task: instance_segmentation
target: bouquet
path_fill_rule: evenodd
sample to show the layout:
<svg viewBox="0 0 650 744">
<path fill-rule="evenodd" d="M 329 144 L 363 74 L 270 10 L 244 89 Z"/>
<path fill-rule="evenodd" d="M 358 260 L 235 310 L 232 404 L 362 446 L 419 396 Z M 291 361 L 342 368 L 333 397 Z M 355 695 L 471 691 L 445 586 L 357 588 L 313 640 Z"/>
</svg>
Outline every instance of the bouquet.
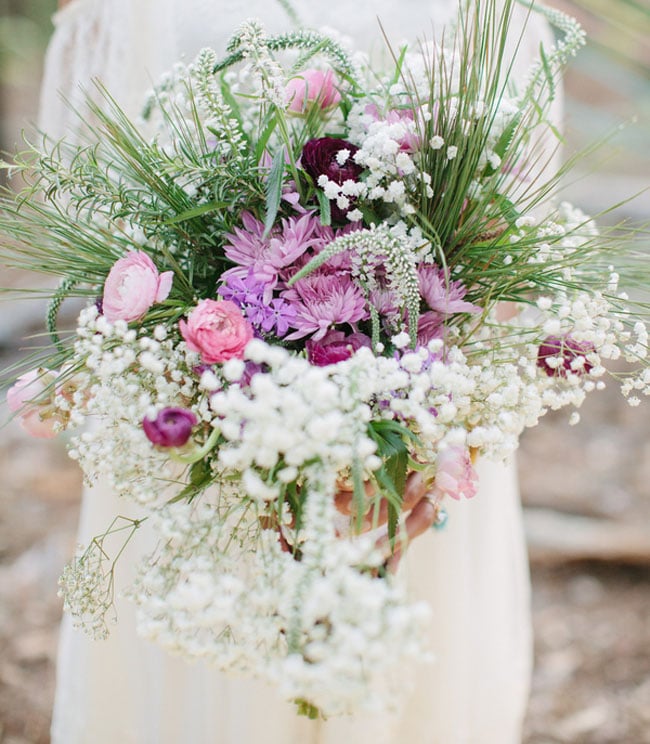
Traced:
<svg viewBox="0 0 650 744">
<path fill-rule="evenodd" d="M 620 235 L 599 233 L 590 217 L 550 196 L 563 171 L 548 175 L 554 130 L 548 114 L 562 68 L 584 41 L 576 22 L 555 11 L 541 10 L 557 28 L 560 38 L 515 85 L 510 42 L 512 2 L 497 12 L 494 0 L 484 0 L 463 11 L 443 40 L 393 50 L 385 70 L 348 51 L 332 36 L 301 30 L 270 37 L 252 20 L 234 34 L 225 60 L 207 48 L 190 64 L 179 64 L 152 90 L 139 121 L 131 121 L 104 88 L 82 115 L 87 137 L 81 145 L 44 140 L 17 157 L 14 167 L 28 184 L 17 197 L 5 193 L 0 219 L 6 263 L 59 276 L 46 321 L 54 345 L 41 351 L 8 392 L 9 406 L 36 437 L 70 431 L 70 456 L 79 461 L 88 483 L 100 481 L 122 496 L 136 517 L 119 516 L 67 565 L 60 582 L 66 608 L 93 637 L 105 638 L 112 615 L 116 563 L 126 543 L 144 529 L 154 535 L 154 550 L 141 560 L 128 594 L 137 606 L 139 633 L 184 656 L 209 659 L 221 669 L 269 679 L 306 714 L 334 715 L 395 700 L 395 668 L 423 653 L 422 632 L 429 609 L 408 597 L 394 570 L 409 540 L 429 526 L 444 526 L 446 499 L 473 498 L 478 487 L 475 457 L 505 458 L 516 449 L 521 432 L 552 408 L 579 407 L 588 392 L 604 387 L 610 362 L 623 358 L 632 364 L 618 376 L 631 405 L 650 390 L 645 309 L 618 289 L 626 274 L 642 282 L 648 268 L 630 252 L 622 267 L 613 266 Z M 57 330 L 58 308 L 69 297 L 86 298 L 73 335 Z"/>
</svg>

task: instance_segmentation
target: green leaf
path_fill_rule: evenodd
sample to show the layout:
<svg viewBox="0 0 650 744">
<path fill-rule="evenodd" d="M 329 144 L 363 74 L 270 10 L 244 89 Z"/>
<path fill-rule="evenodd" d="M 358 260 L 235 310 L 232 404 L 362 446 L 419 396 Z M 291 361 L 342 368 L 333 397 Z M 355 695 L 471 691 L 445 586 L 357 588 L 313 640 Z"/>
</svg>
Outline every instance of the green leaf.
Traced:
<svg viewBox="0 0 650 744">
<path fill-rule="evenodd" d="M 266 184 L 266 208 L 264 237 L 268 236 L 274 224 L 280 205 L 281 201 L 285 167 L 285 155 L 284 150 L 282 147 L 275 155 L 268 177 Z"/>
<path fill-rule="evenodd" d="M 514 226 L 520 215 L 519 211 L 516 208 L 513 202 L 508 199 L 504 196 L 499 195 L 494 199 L 502 215 L 509 225 Z"/>
<path fill-rule="evenodd" d="M 374 474 L 374 478 L 381 489 L 388 505 L 388 535 L 392 542 L 395 537 L 402 505 L 410 458 L 407 440 L 418 442 L 417 436 L 411 432 L 398 422 L 386 420 L 373 422 L 368 426 L 368 433 L 377 445 L 377 455 L 382 459 L 383 464 Z"/>
<path fill-rule="evenodd" d="M 189 483 L 168 503 L 176 503 L 184 501 L 191 501 L 202 493 L 214 480 L 214 476 L 212 472 L 210 463 L 202 459 L 194 463 L 191 467 L 189 473 Z"/>
<path fill-rule="evenodd" d="M 539 44 L 539 53 L 549 91 L 549 102 L 555 100 L 555 92 L 556 88 L 555 84 L 554 75 L 545 52 L 543 44 Z"/>
<path fill-rule="evenodd" d="M 185 211 L 167 220 L 166 219 L 164 224 L 171 225 L 190 220 L 221 209 L 228 207 L 228 203 L 221 201 L 215 201 L 207 204 L 200 205 L 194 208 Z"/>
<path fill-rule="evenodd" d="M 316 196 L 319 203 L 321 220 L 321 224 L 325 226 L 331 225 L 331 205 L 329 200 L 321 189 L 317 188 L 316 191 Z"/>
<path fill-rule="evenodd" d="M 493 148 L 496 155 L 503 160 L 506 153 L 514 137 L 515 133 L 521 122 L 521 115 L 516 115 L 502 133 L 494 148 Z M 488 167 L 488 174 L 494 172 L 490 165 Z"/>
<path fill-rule="evenodd" d="M 352 463 L 353 495 L 353 502 L 356 515 L 357 531 L 361 531 L 366 505 L 366 494 L 364 486 L 363 469 L 360 460 L 355 457 Z"/>
<path fill-rule="evenodd" d="M 230 86 L 225 80 L 225 75 L 221 75 L 221 85 L 220 87 L 222 96 L 225 102 L 230 109 L 232 113 L 239 125 L 239 133 L 246 141 L 249 147 L 251 147 L 251 141 L 249 136 L 246 132 L 243 123 L 244 120 L 241 111 L 239 104 L 235 96 L 232 94 Z"/>
<path fill-rule="evenodd" d="M 265 128 L 262 130 L 255 149 L 255 162 L 260 162 L 265 151 L 269 140 L 278 123 L 276 117 L 272 117 Z"/>
</svg>

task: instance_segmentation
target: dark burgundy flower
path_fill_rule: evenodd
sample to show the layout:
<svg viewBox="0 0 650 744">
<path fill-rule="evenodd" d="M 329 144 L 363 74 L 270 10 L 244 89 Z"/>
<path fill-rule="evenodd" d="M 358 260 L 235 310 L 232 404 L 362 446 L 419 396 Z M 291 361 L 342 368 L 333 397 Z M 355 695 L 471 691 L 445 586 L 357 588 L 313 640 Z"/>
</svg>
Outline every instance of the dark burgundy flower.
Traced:
<svg viewBox="0 0 650 744">
<path fill-rule="evenodd" d="M 345 140 L 327 137 L 309 140 L 303 148 L 301 159 L 302 166 L 317 185 L 320 176 L 324 175 L 330 180 L 341 186 L 346 180 L 358 181 L 363 168 L 354 161 L 354 154 L 358 151 L 358 147 Z M 346 222 L 346 216 L 348 209 L 342 209 L 332 200 L 331 205 L 331 214 L 333 222 L 337 223 Z M 339 163 L 337 156 L 343 149 L 349 153 L 343 164 Z M 355 201 L 351 199 L 351 204 Z"/>
<path fill-rule="evenodd" d="M 145 417 L 142 423 L 144 431 L 147 437 L 153 444 L 163 447 L 181 447 L 187 443 L 191 435 L 192 429 L 198 422 L 197 418 L 192 411 L 178 407 L 169 407 L 161 410 L 154 420 Z"/>
<path fill-rule="evenodd" d="M 346 336 L 342 331 L 329 331 L 323 338 L 318 341 L 310 339 L 305 343 L 309 362 L 315 366 L 325 366 L 346 360 L 352 356 L 354 352 L 363 346 L 370 347 L 372 342 L 365 334 L 357 333 Z"/>
<path fill-rule="evenodd" d="M 354 155 L 358 151 L 358 147 L 345 140 L 328 137 L 309 140 L 304 146 L 301 159 L 302 166 L 316 184 L 320 175 L 326 175 L 329 180 L 341 185 L 347 180 L 357 181 L 363 169 L 354 160 Z M 347 150 L 349 154 L 343 165 L 339 164 L 337 157 L 338 153 L 343 150 Z"/>
<path fill-rule="evenodd" d="M 537 365 L 549 376 L 567 377 L 569 373 L 580 374 L 588 374 L 594 365 L 587 360 L 586 355 L 594 351 L 593 343 L 577 341 L 569 335 L 563 336 L 550 335 L 541 344 L 538 352 Z M 550 360 L 561 357 L 560 363 L 556 364 Z M 581 364 L 575 364 L 575 360 L 582 360 Z"/>
</svg>

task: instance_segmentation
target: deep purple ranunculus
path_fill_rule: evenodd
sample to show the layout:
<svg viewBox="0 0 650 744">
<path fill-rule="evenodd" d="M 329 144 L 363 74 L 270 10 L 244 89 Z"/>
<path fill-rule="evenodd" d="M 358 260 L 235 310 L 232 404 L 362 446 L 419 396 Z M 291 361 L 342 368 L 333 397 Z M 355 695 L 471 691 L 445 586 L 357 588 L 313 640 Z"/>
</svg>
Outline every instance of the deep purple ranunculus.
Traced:
<svg viewBox="0 0 650 744">
<path fill-rule="evenodd" d="M 550 335 L 541 344 L 538 352 L 537 365 L 549 376 L 567 377 L 569 373 L 578 374 L 588 374 L 594 366 L 587 360 L 586 355 L 595 351 L 592 342 L 578 341 L 569 335 L 561 336 Z M 558 365 L 551 364 L 549 360 L 562 357 L 562 362 Z M 576 360 L 582 360 L 579 364 L 574 364 Z"/>
<path fill-rule="evenodd" d="M 305 344 L 309 362 L 315 366 L 325 366 L 346 360 L 352 356 L 355 351 L 364 346 L 371 347 L 371 340 L 365 334 L 357 333 L 346 336 L 342 331 L 329 331 L 321 340 L 317 341 L 310 339 Z"/>
<path fill-rule="evenodd" d="M 302 166 L 316 183 L 321 175 L 325 175 L 329 180 L 341 185 L 347 180 L 358 181 L 363 168 L 354 161 L 354 156 L 359 147 L 345 140 L 328 137 L 309 140 L 303 147 L 301 159 Z M 347 150 L 349 154 L 343 165 L 338 163 L 337 154 L 343 150 Z"/>
<path fill-rule="evenodd" d="M 248 360 L 245 364 L 245 368 L 243 373 L 239 380 L 240 386 L 244 388 L 250 386 L 252 378 L 257 374 L 265 372 L 268 368 L 264 365 L 259 364 Z"/>
<path fill-rule="evenodd" d="M 187 443 L 191 435 L 192 429 L 198 422 L 196 415 L 190 410 L 178 407 L 168 407 L 161 410 L 153 421 L 145 416 L 142 423 L 144 431 L 147 437 L 153 444 L 163 447 L 181 447 Z"/>
</svg>

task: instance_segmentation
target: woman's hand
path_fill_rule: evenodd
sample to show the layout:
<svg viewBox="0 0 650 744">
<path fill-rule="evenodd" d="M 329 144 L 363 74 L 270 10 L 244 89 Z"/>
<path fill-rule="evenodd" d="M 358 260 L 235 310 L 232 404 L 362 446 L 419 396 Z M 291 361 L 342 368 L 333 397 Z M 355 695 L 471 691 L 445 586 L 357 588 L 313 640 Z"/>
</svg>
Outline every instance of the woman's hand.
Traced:
<svg viewBox="0 0 650 744">
<path fill-rule="evenodd" d="M 58 6 L 59 10 L 61 9 L 68 4 L 71 0 L 58 0 Z"/>
<path fill-rule="evenodd" d="M 396 572 L 403 554 L 411 541 L 426 531 L 436 523 L 441 511 L 440 502 L 431 497 L 429 486 L 420 472 L 411 472 L 406 481 L 402 504 L 402 511 L 406 516 L 392 541 L 386 534 L 379 537 L 376 544 L 384 558 L 386 570 L 392 573 Z M 385 498 L 375 499 L 376 493 L 374 487 L 369 481 L 365 481 L 364 486 L 368 502 L 373 501 L 367 512 L 363 515 L 360 532 L 367 532 L 385 525 L 388 520 L 388 503 Z M 354 510 L 354 494 L 351 488 L 341 484 L 335 496 L 335 504 L 338 511 L 354 520 L 356 514 Z M 263 528 L 277 531 L 279 541 L 284 551 L 292 553 L 292 547 L 286 538 L 281 527 L 275 518 L 262 517 L 260 521 Z"/>
<path fill-rule="evenodd" d="M 392 546 L 387 534 L 378 539 L 377 546 L 385 557 L 387 570 L 393 572 L 397 571 L 401 557 L 409 542 L 425 532 L 435 523 L 440 511 L 440 505 L 430 497 L 428 487 L 420 472 L 413 472 L 407 477 L 401 511 L 408 513 L 403 524 L 398 530 Z M 382 497 L 377 505 L 373 505 L 363 517 L 361 531 L 365 532 L 385 524 L 388 519 L 388 501 Z M 336 493 L 335 500 L 337 509 L 344 515 L 353 515 L 353 491 L 343 488 Z M 371 483 L 366 480 L 365 487 L 367 497 L 371 499 L 374 495 L 374 489 Z"/>
</svg>

